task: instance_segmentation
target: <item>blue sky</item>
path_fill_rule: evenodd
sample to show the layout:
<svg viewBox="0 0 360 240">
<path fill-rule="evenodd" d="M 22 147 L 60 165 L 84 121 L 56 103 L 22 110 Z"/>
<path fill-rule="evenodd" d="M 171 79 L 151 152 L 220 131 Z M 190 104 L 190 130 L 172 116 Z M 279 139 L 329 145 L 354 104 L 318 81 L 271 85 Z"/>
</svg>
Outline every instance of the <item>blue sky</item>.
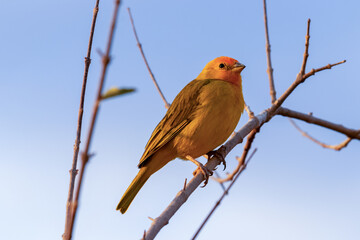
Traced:
<svg viewBox="0 0 360 240">
<path fill-rule="evenodd" d="M 91 150 L 96 154 L 88 165 L 73 239 L 140 239 L 143 230 L 151 226 L 147 216 L 157 217 L 182 187 L 185 178 L 191 178 L 195 165 L 179 160 L 173 161 L 153 176 L 143 188 L 125 215 L 115 211 L 116 204 L 137 172 L 137 164 L 152 130 L 165 113 L 165 108 L 150 79 L 135 42 L 126 8 L 131 7 L 140 39 L 152 69 L 168 101 L 172 101 L 178 92 L 190 81 L 196 77 L 207 62 L 218 56 L 229 56 L 237 59 L 248 67 L 242 72 L 245 100 L 256 114 L 269 106 L 270 101 L 266 67 L 265 42 L 261 1 L 123 1 L 116 31 L 111 63 L 105 87 L 136 87 L 136 93 L 102 102 Z M 0 176 L 1 198 L 0 239 L 60 239 L 64 229 L 65 209 L 76 128 L 77 115 L 84 64 L 94 1 L 34 1 L 3 1 L 0 19 L 0 105 L 2 112 L 0 118 Z M 359 223 L 360 207 L 360 152 L 359 141 L 352 141 L 347 148 L 339 152 L 321 148 L 300 135 L 284 117 L 276 117 L 265 125 L 255 139 L 254 145 L 258 150 L 248 167 L 201 233 L 198 239 L 354 239 L 360 235 Z M 277 1 L 268 2 L 269 23 L 275 83 L 279 95 L 293 82 L 302 62 L 307 18 L 312 20 L 308 70 L 345 59 L 348 63 L 316 75 L 303 84 L 289 97 L 284 106 L 354 128 L 360 128 L 359 64 L 360 20 L 358 1 Z M 164 229 L 159 234 L 157 239 L 189 239 L 222 193 L 220 186 L 212 180 L 206 188 L 198 189 Z M 85 105 L 83 143 L 88 128 L 89 118 L 98 82 L 101 60 L 95 50 L 92 57 Z M 101 1 L 93 45 L 93 49 L 104 49 L 113 7 L 113 1 Z M 339 144 L 346 137 L 325 129 L 298 122 L 303 129 L 328 144 Z M 237 146 L 227 158 L 228 172 L 236 166 L 235 155 L 241 155 L 242 146 Z M 248 120 L 244 115 L 239 124 L 238 129 Z"/>
</svg>

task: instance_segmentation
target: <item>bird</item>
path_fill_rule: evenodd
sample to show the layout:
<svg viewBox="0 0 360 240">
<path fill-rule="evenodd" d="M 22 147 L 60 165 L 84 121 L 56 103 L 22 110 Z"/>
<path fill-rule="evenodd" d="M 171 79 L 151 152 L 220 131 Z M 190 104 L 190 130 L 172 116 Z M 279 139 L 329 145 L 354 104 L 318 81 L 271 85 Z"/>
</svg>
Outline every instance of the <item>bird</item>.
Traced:
<svg viewBox="0 0 360 240">
<path fill-rule="evenodd" d="M 212 155 L 214 149 L 227 140 L 234 130 L 243 112 L 245 106 L 242 89 L 242 79 L 240 73 L 246 66 L 232 58 L 223 56 L 214 59 L 206 64 L 204 68 L 198 76 L 184 87 L 178 94 L 173 101 L 162 120 L 158 123 L 145 147 L 145 150 L 138 165 L 140 170 L 125 192 L 116 208 L 123 214 L 125 213 L 139 191 L 152 174 L 156 172 L 173 159 L 178 158 L 185 160 L 189 160 L 195 163 L 207 179 L 210 172 L 208 169 L 195 159 L 208 153 Z"/>
</svg>

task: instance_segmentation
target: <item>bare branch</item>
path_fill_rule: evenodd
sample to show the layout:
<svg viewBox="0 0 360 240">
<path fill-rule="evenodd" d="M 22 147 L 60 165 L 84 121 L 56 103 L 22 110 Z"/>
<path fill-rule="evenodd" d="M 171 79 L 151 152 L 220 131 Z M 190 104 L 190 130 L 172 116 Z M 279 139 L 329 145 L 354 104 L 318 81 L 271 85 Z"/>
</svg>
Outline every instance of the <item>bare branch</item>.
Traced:
<svg viewBox="0 0 360 240">
<path fill-rule="evenodd" d="M 73 201 L 73 197 L 75 181 L 76 176 L 78 172 L 77 167 L 77 162 L 79 153 L 79 149 L 81 136 L 82 124 L 83 112 L 86 88 L 87 83 L 88 71 L 90 66 L 91 60 L 91 54 L 93 37 L 95 29 L 96 21 L 99 8 L 99 0 L 97 0 L 93 11 L 93 15 L 88 45 L 87 54 L 85 58 L 85 66 L 82 86 L 78 116 L 77 127 L 76 139 L 75 140 L 72 167 L 70 171 L 70 178 L 69 189 L 66 208 L 66 212 L 65 227 L 63 236 L 63 239 L 68 239 L 72 238 L 68 236 L 71 219 L 72 219 L 71 214 L 71 202 Z"/>
<path fill-rule="evenodd" d="M 344 125 L 334 123 L 315 117 L 312 115 L 302 113 L 282 107 L 277 111 L 277 114 L 282 116 L 289 117 L 297 119 L 313 124 L 324 127 L 343 134 L 351 138 L 355 139 L 360 140 L 360 130 L 351 129 L 343 126 Z"/>
<path fill-rule="evenodd" d="M 145 63 L 151 78 L 156 88 L 165 104 L 166 109 L 168 109 L 170 106 L 162 92 L 151 70 L 147 60 L 143 51 L 143 49 L 138 37 L 134 23 L 133 18 L 131 13 L 130 8 L 127 8 L 130 19 L 132 26 L 133 31 L 137 42 L 137 45 L 139 49 L 143 59 Z"/>
<path fill-rule="evenodd" d="M 101 99 L 102 91 L 105 80 L 106 73 L 108 65 L 110 61 L 110 52 L 112 44 L 118 12 L 120 4 L 120 0 L 115 0 L 115 4 L 113 17 L 110 30 L 106 51 L 105 55 L 102 58 L 102 70 L 96 100 L 94 104 L 91 121 L 86 143 L 85 145 L 85 149 L 82 153 L 82 164 L 76 191 L 75 199 L 71 203 L 71 220 L 68 230 L 65 234 L 67 240 L 71 239 L 74 224 L 79 200 L 80 192 L 82 184 L 83 177 L 86 165 L 90 157 L 89 150 L 93 132 Z"/>
<path fill-rule="evenodd" d="M 216 203 L 210 212 L 201 225 L 197 231 L 194 235 L 192 239 L 193 240 L 195 240 L 198 235 L 208 220 L 212 215 L 216 209 L 220 204 L 223 199 L 228 193 L 231 188 L 240 175 L 246 168 L 247 165 L 255 153 L 257 149 L 254 149 L 254 150 L 245 163 L 244 158 L 242 158 L 238 161 L 240 162 L 242 167 L 228 187 L 224 192 L 220 198 Z"/>
<path fill-rule="evenodd" d="M 274 103 L 276 99 L 276 94 L 273 76 L 273 70 L 271 60 L 271 47 L 269 37 L 268 28 L 267 11 L 266 4 L 266 0 L 263 0 L 264 18 L 265 29 L 266 45 L 267 65 L 267 74 L 268 72 L 270 90 L 271 102 Z"/>
<path fill-rule="evenodd" d="M 251 110 L 250 105 L 249 107 L 246 103 L 245 106 L 245 110 L 247 113 L 249 117 L 250 118 L 254 117 L 254 112 Z"/>
<path fill-rule="evenodd" d="M 340 64 L 342 64 L 346 62 L 346 60 L 345 60 L 338 62 L 334 64 L 329 64 L 325 66 L 315 69 L 313 69 L 309 72 L 303 75 L 303 81 L 309 77 L 313 75 L 318 72 L 328 69 L 332 69 L 331 68 Z"/>
<path fill-rule="evenodd" d="M 254 141 L 256 133 L 260 130 L 258 129 L 253 129 L 249 135 L 248 135 L 246 144 L 244 145 L 244 149 L 241 158 L 237 158 L 238 162 L 238 164 L 237 166 L 231 174 L 228 174 L 226 178 L 220 178 L 218 177 L 213 179 L 220 183 L 223 183 L 228 181 L 232 181 L 236 175 L 243 167 L 243 165 L 250 149 L 253 141 Z"/>
<path fill-rule="evenodd" d="M 307 27 L 307 33 L 305 37 L 305 48 L 303 57 L 303 61 L 300 72 L 300 75 L 304 75 L 305 73 L 307 61 L 309 55 L 308 51 L 309 47 L 310 31 L 310 24 L 311 20 L 309 19 L 308 18 Z"/>
<path fill-rule="evenodd" d="M 290 94 L 294 91 L 296 87 L 302 83 L 308 78 L 316 73 L 327 69 L 331 69 L 332 67 L 346 62 L 346 60 L 343 60 L 343 61 L 333 64 L 329 64 L 325 66 L 316 69 L 312 69 L 310 72 L 303 75 L 302 75 L 299 73 L 296 78 L 296 79 L 292 84 L 274 103 L 274 105 L 279 106 L 283 103 Z"/>
<path fill-rule="evenodd" d="M 352 139 L 353 138 L 348 137 L 346 140 L 341 143 L 337 145 L 330 145 L 323 143 L 316 139 L 311 136 L 300 128 L 295 122 L 295 121 L 290 118 L 289 119 L 289 120 L 294 127 L 305 137 L 316 143 L 321 146 L 325 148 L 332 149 L 338 151 L 342 150 L 341 149 L 345 148 Z"/>
</svg>

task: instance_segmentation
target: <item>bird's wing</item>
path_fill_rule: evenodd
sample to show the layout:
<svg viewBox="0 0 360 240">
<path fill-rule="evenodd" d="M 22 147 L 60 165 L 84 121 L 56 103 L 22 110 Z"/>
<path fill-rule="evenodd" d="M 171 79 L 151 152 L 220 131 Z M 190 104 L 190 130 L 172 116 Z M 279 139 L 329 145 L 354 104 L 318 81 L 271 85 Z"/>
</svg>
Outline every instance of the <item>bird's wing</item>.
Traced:
<svg viewBox="0 0 360 240">
<path fill-rule="evenodd" d="M 159 123 L 153 132 L 145 148 L 145 150 L 141 158 L 138 166 L 139 168 L 156 152 L 181 132 L 183 128 L 187 126 L 192 120 L 194 116 L 194 113 L 200 104 L 198 100 L 198 97 L 201 90 L 205 85 L 209 84 L 212 80 L 193 80 L 183 88 L 183 89 L 176 97 L 164 117 Z"/>
</svg>

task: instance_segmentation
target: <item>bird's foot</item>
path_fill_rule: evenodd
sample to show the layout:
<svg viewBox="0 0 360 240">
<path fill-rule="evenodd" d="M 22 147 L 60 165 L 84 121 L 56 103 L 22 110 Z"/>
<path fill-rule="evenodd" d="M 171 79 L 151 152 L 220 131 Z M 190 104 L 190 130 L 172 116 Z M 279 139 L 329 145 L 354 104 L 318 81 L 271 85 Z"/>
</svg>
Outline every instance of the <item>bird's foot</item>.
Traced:
<svg viewBox="0 0 360 240">
<path fill-rule="evenodd" d="M 204 187 L 206 186 L 208 182 L 209 176 L 212 176 L 213 173 L 208 168 L 198 161 L 191 157 L 192 156 L 187 155 L 186 158 L 198 166 L 198 168 L 194 171 L 193 175 L 196 175 L 198 171 L 201 171 L 202 175 L 203 174 L 205 181 L 204 180 L 204 185 L 200 187 Z"/>
<path fill-rule="evenodd" d="M 215 156 L 219 159 L 222 164 L 223 162 L 224 168 L 223 170 L 227 169 L 226 168 L 226 162 L 222 154 L 217 151 L 211 151 L 206 154 L 208 157 L 208 161 L 211 157 Z"/>
</svg>

